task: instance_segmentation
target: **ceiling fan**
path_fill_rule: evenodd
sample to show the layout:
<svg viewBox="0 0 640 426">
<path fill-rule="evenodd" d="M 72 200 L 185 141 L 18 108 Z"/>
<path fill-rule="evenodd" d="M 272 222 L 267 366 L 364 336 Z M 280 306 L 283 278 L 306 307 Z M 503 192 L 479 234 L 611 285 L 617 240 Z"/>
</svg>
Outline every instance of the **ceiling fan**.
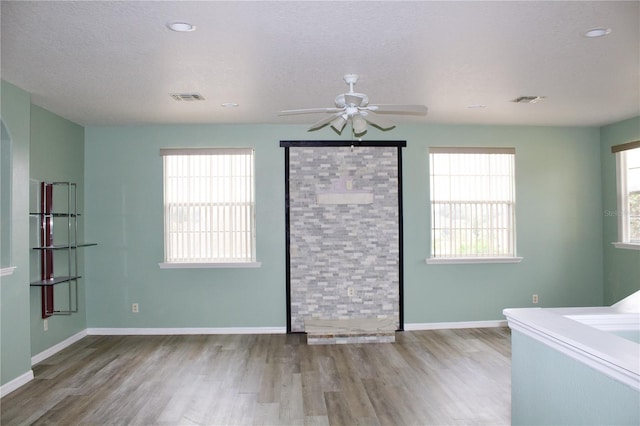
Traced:
<svg viewBox="0 0 640 426">
<path fill-rule="evenodd" d="M 322 113 L 326 113 L 330 115 L 314 123 L 308 130 L 316 130 L 330 124 L 333 129 L 340 134 L 347 123 L 351 122 L 354 135 L 358 136 L 366 133 L 368 123 L 382 130 L 387 130 L 395 127 L 395 123 L 379 114 L 422 115 L 427 114 L 427 107 L 423 105 L 369 104 L 369 97 L 365 94 L 354 92 L 354 85 L 358 79 L 358 74 L 345 74 L 344 79 L 345 83 L 349 85 L 349 92 L 337 95 L 335 99 L 335 107 L 288 110 L 280 111 L 279 115 L 288 115 Z"/>
</svg>

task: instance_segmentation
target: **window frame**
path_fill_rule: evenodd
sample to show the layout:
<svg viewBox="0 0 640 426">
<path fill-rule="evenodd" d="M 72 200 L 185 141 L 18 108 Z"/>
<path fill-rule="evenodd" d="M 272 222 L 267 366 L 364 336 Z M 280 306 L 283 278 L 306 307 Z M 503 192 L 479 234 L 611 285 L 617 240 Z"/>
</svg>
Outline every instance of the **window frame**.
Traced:
<svg viewBox="0 0 640 426">
<path fill-rule="evenodd" d="M 205 268 L 257 268 L 261 266 L 261 262 L 257 262 L 256 245 L 257 247 L 255 207 L 256 206 L 255 191 L 255 148 L 164 148 L 159 151 L 162 158 L 163 175 L 162 179 L 163 195 L 163 248 L 164 246 L 163 262 L 158 263 L 159 267 L 163 269 L 182 269 Z M 237 261 L 227 260 L 223 258 L 219 260 L 212 259 L 208 259 L 198 262 L 167 260 L 167 251 L 168 237 L 166 188 L 167 182 L 166 166 L 165 157 L 172 156 L 199 156 L 234 155 L 247 154 L 249 152 L 251 156 L 250 209 L 250 243 L 251 259 Z M 192 204 L 203 204 L 197 201 Z"/>
<path fill-rule="evenodd" d="M 430 147 L 428 150 L 429 174 L 429 185 L 430 189 L 429 202 L 429 212 L 431 219 L 429 234 L 429 256 L 426 260 L 426 264 L 453 264 L 468 263 L 472 264 L 487 263 L 518 263 L 522 261 L 522 257 L 517 256 L 516 199 L 515 147 L 457 147 Z M 510 245 L 514 248 L 511 256 L 484 256 L 480 255 L 462 256 L 434 256 L 434 231 L 433 205 L 432 182 L 434 175 L 432 160 L 432 154 L 439 154 L 437 153 L 452 154 L 508 154 L 513 155 L 513 167 L 511 175 L 512 180 L 511 184 L 512 194 L 511 204 L 512 214 L 510 220 L 512 224 L 511 229 L 511 241 Z"/>
<path fill-rule="evenodd" d="M 617 208 L 615 215 L 617 218 L 617 241 L 612 243 L 617 248 L 635 250 L 640 250 L 640 242 L 634 242 L 630 241 L 629 220 L 630 213 L 629 202 L 629 190 L 627 180 L 628 171 L 627 160 L 627 153 L 632 150 L 640 150 L 640 141 L 636 141 L 614 146 L 611 149 L 615 155 L 616 171 L 616 204 Z M 605 214 L 611 215 L 611 212 L 605 212 Z"/>
</svg>

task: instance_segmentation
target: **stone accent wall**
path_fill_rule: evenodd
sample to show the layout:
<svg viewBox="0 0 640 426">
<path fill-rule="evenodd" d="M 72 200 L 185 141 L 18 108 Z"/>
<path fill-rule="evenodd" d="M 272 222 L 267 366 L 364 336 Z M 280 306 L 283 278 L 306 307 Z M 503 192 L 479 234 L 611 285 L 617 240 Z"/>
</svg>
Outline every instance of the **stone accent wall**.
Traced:
<svg viewBox="0 0 640 426">
<path fill-rule="evenodd" d="M 399 315 L 399 278 L 398 147 L 322 147 L 291 147 L 289 153 L 289 176 L 291 315 L 292 331 L 304 331 L 304 318 L 332 319 L 375 318 L 395 318 L 397 326 Z M 353 294 L 349 295 L 349 289 L 353 289 Z"/>
</svg>

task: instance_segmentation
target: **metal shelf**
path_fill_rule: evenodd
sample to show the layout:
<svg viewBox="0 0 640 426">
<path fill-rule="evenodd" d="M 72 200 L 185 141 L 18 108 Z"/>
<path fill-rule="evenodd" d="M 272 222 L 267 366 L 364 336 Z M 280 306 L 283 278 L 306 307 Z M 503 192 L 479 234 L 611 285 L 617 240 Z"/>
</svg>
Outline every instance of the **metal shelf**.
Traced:
<svg viewBox="0 0 640 426">
<path fill-rule="evenodd" d="M 75 280 L 81 278 L 81 276 L 60 276 L 58 277 L 54 277 L 47 280 L 37 281 L 30 283 L 30 286 L 35 287 L 40 287 L 55 286 L 55 285 Z"/>
<path fill-rule="evenodd" d="M 56 212 L 46 213 L 36 212 L 32 212 L 28 214 L 31 216 L 46 217 L 58 217 L 63 218 L 72 217 L 72 218 L 81 216 L 81 214 L 77 213 L 70 213 Z"/>
<path fill-rule="evenodd" d="M 78 273 L 78 248 L 97 245 L 93 243 L 78 243 L 78 219 L 81 215 L 77 213 L 77 184 L 70 182 L 40 182 L 40 201 L 39 212 L 33 212 L 29 215 L 37 218 L 39 229 L 39 244 L 31 249 L 39 251 L 40 263 L 40 280 L 29 283 L 31 287 L 40 287 L 42 295 L 42 318 L 47 318 L 53 315 L 69 315 L 78 312 L 78 281 L 81 277 Z M 68 287 L 68 297 L 63 309 L 56 309 L 54 302 L 54 286 L 66 283 Z M 64 244 L 54 244 L 54 226 L 56 230 L 56 239 L 65 240 Z M 54 275 L 54 256 L 57 260 L 55 266 L 63 275 Z M 57 195 L 54 202 L 54 191 Z"/>
<path fill-rule="evenodd" d="M 80 244 L 68 245 L 61 245 L 63 244 L 47 246 L 35 247 L 31 248 L 34 250 L 54 250 L 73 249 L 85 247 L 94 246 L 98 244 L 96 243 L 78 243 Z"/>
</svg>

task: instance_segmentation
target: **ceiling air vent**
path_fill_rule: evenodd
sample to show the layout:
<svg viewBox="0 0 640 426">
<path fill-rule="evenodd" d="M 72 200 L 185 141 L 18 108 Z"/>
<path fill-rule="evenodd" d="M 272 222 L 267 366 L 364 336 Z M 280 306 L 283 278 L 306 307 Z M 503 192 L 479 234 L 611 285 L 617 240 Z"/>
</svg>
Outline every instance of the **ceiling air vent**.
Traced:
<svg viewBox="0 0 640 426">
<path fill-rule="evenodd" d="M 203 96 L 197 93 L 170 93 L 170 95 L 174 100 L 179 101 L 204 101 L 205 99 Z"/>
<path fill-rule="evenodd" d="M 511 101 L 517 103 L 529 104 L 533 104 L 537 103 L 541 101 L 546 97 L 542 96 L 521 96 Z"/>
</svg>

